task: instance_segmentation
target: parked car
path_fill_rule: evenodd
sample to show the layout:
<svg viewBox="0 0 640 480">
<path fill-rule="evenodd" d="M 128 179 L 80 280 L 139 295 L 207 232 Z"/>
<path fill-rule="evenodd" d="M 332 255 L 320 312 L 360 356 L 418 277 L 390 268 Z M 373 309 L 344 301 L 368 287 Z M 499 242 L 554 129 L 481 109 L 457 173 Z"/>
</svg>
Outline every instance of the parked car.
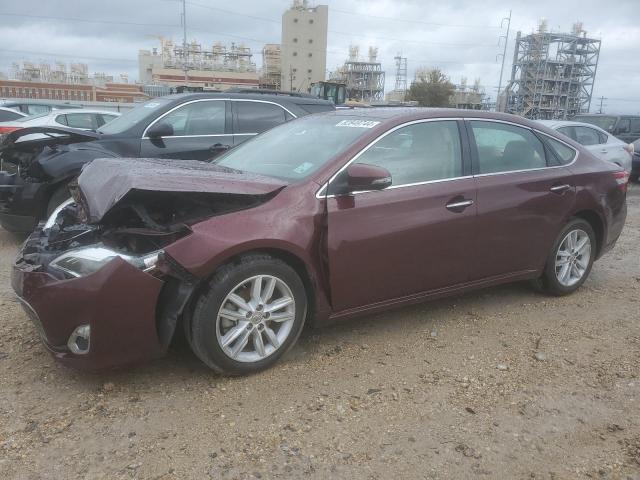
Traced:
<svg viewBox="0 0 640 480">
<path fill-rule="evenodd" d="M 81 132 L 60 127 L 37 127 L 9 133 L 0 144 L 0 155 L 4 166 L 13 165 L 13 171 L 0 172 L 0 223 L 5 229 L 16 232 L 31 231 L 40 219 L 44 218 L 69 196 L 68 185 L 78 174 L 82 166 L 95 158 L 108 157 L 148 157 L 201 160 L 209 160 L 265 130 L 298 117 L 317 112 L 336 109 L 331 102 L 304 96 L 220 93 L 174 95 L 153 99 L 131 110 L 93 132 Z M 35 133 L 48 135 L 47 139 L 32 137 Z"/>
<path fill-rule="evenodd" d="M 0 105 L 0 106 L 16 110 L 29 116 L 45 113 L 58 109 L 72 109 L 81 108 L 83 107 L 66 104 L 49 103 L 37 101 L 15 100 L 5 100 Z"/>
<path fill-rule="evenodd" d="M 15 110 L 10 108 L 0 107 L 0 122 L 13 121 L 22 118 L 27 116 L 21 112 Z"/>
<path fill-rule="evenodd" d="M 635 181 L 637 182 L 640 178 L 640 139 L 633 142 L 634 148 L 634 153 L 632 161 L 631 180 Z"/>
<path fill-rule="evenodd" d="M 626 115 L 592 114 L 581 114 L 576 116 L 571 119 L 577 122 L 582 122 L 595 125 L 605 130 L 609 133 L 626 143 L 631 143 L 640 137 L 640 115 Z"/>
<path fill-rule="evenodd" d="M 0 123 L 0 135 L 24 128 L 39 126 L 62 126 L 86 130 L 96 130 L 112 120 L 120 116 L 117 112 L 88 109 L 73 109 L 71 110 L 54 110 L 48 113 L 26 116 L 13 121 L 7 121 Z"/>
<path fill-rule="evenodd" d="M 78 368 L 96 369 L 123 365 L 162 356 L 180 322 L 195 353 L 210 368 L 228 374 L 245 374 L 269 367 L 295 343 L 305 323 L 319 324 L 497 284 L 527 280 L 555 295 L 571 294 L 587 279 L 594 261 L 614 246 L 626 219 L 627 171 L 595 158 L 579 144 L 535 122 L 510 115 L 470 110 L 374 108 L 358 110 L 343 110 L 301 118 L 264 133 L 219 157 L 215 164 L 158 159 L 132 160 L 117 158 L 96 159 L 82 170 L 72 202 L 58 209 L 28 238 L 13 267 L 12 284 L 56 358 Z"/>
<path fill-rule="evenodd" d="M 591 124 L 572 121 L 552 120 L 541 120 L 539 122 L 563 134 L 582 145 L 595 156 L 603 160 L 612 162 L 624 168 L 627 172 L 631 172 L 631 160 L 634 149 L 633 144 L 626 143 L 610 134 L 598 126 Z"/>
</svg>

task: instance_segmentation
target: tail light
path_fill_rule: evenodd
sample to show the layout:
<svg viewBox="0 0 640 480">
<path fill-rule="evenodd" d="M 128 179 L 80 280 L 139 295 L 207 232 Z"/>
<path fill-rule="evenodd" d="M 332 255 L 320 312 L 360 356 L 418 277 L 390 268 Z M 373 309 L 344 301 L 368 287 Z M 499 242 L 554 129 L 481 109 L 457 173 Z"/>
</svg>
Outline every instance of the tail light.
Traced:
<svg viewBox="0 0 640 480">
<path fill-rule="evenodd" d="M 614 177 L 618 186 L 618 187 L 621 191 L 626 192 L 627 190 L 627 186 L 629 179 L 630 175 L 629 172 L 625 171 L 617 171 L 615 172 L 614 173 Z"/>
<path fill-rule="evenodd" d="M 18 130 L 22 127 L 6 126 L 0 126 L 0 134 L 5 134 L 10 133 L 16 130 Z"/>
</svg>

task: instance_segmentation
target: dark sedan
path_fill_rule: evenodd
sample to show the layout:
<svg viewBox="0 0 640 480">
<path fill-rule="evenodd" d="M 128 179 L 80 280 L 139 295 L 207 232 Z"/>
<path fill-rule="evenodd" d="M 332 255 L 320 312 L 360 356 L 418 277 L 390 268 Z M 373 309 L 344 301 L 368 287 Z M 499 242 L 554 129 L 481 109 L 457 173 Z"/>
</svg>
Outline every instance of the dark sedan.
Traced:
<svg viewBox="0 0 640 480">
<path fill-rule="evenodd" d="M 43 341 L 59 360 L 78 368 L 97 369 L 148 360 L 163 354 L 180 324 L 196 355 L 213 370 L 229 374 L 246 374 L 270 366 L 294 344 L 305 323 L 320 324 L 506 282 L 529 280 L 553 295 L 566 295 L 578 289 L 588 277 L 594 261 L 614 246 L 626 220 L 627 171 L 595 158 L 580 145 L 539 124 L 509 115 L 474 111 L 423 109 L 362 109 L 309 116 L 275 128 L 223 155 L 215 164 L 155 160 L 97 159 L 81 173 L 73 202 L 59 209 L 26 242 L 13 268 L 13 286 L 40 331 Z"/>
<path fill-rule="evenodd" d="M 0 156 L 3 167 L 11 170 L 0 173 L 0 224 L 9 231 L 30 232 L 41 218 L 46 218 L 58 205 L 69 197 L 68 186 L 78 175 L 82 166 L 96 158 L 113 157 L 147 157 L 204 160 L 209 160 L 263 131 L 301 116 L 336 109 L 331 102 L 300 94 L 222 93 L 203 93 L 174 95 L 151 100 L 135 108 L 93 132 L 54 127 L 25 128 L 8 134 L 0 144 Z"/>
</svg>

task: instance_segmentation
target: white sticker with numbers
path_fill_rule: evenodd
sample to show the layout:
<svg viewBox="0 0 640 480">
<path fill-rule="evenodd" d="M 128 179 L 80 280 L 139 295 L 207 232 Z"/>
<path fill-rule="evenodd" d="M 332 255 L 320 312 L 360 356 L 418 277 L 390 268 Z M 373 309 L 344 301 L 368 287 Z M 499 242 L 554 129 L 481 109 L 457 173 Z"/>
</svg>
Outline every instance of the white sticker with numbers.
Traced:
<svg viewBox="0 0 640 480">
<path fill-rule="evenodd" d="M 341 127 L 364 128 L 372 128 L 381 123 L 381 122 L 377 121 L 357 120 L 343 120 L 336 124 L 336 126 Z"/>
</svg>

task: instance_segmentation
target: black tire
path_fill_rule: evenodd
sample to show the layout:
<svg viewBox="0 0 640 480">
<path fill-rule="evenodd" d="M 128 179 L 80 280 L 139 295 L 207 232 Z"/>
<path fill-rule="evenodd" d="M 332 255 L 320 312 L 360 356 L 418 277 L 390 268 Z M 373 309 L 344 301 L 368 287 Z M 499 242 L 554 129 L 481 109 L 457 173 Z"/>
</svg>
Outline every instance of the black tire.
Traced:
<svg viewBox="0 0 640 480">
<path fill-rule="evenodd" d="M 271 366 L 294 345 L 303 328 L 307 311 L 307 295 L 303 284 L 296 271 L 283 261 L 264 254 L 247 254 L 230 263 L 219 268 L 208 283 L 208 286 L 196 302 L 188 327 L 187 337 L 195 355 L 213 370 L 226 375 L 242 375 L 257 372 Z M 241 283 L 257 275 L 270 275 L 283 281 L 292 293 L 295 304 L 295 313 L 292 327 L 287 337 L 273 353 L 261 360 L 245 362 L 235 360 L 225 353 L 219 342 L 217 332 L 217 323 L 218 313 L 226 297 Z"/>
<path fill-rule="evenodd" d="M 547 258 L 545 268 L 542 276 L 537 280 L 533 282 L 536 289 L 556 296 L 561 296 L 570 294 L 577 290 L 586 280 L 590 273 L 596 254 L 597 245 L 594 231 L 591 225 L 585 220 L 578 218 L 574 218 L 561 230 L 556 239 Z M 558 278 L 556 272 L 556 260 L 561 244 L 570 231 L 579 230 L 584 232 L 588 235 L 591 246 L 591 250 L 588 264 L 581 278 L 575 284 L 568 286 L 561 283 Z"/>
<path fill-rule="evenodd" d="M 46 218 L 48 218 L 58 206 L 71 197 L 69 190 L 69 183 L 65 183 L 56 188 L 51 196 L 47 205 Z"/>
</svg>

